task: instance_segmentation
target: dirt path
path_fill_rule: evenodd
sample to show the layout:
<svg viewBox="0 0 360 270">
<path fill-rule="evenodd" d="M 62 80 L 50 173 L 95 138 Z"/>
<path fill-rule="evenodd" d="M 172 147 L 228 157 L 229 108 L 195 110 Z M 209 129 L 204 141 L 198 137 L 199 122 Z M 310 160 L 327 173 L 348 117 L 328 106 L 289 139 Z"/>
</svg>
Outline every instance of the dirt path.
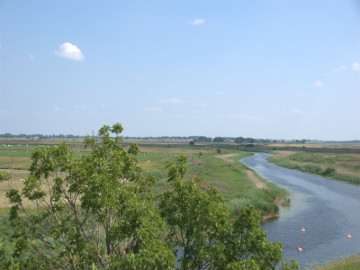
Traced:
<svg viewBox="0 0 360 270">
<path fill-rule="evenodd" d="M 252 171 L 251 170 L 247 170 L 246 173 L 249 179 L 254 183 L 257 188 L 265 188 L 266 186 L 266 184 L 260 180 L 258 176 Z"/>
<path fill-rule="evenodd" d="M 234 153 L 232 154 L 227 154 L 217 155 L 214 157 L 219 158 L 227 162 L 232 162 L 230 163 L 235 162 L 229 158 L 235 156 L 238 154 Z"/>
<path fill-rule="evenodd" d="M 275 151 L 274 158 L 285 158 L 295 153 L 294 151 Z"/>
<path fill-rule="evenodd" d="M 248 178 L 254 183 L 257 188 L 265 188 L 266 186 L 266 184 L 260 180 L 260 179 L 252 170 L 248 169 L 245 171 Z M 231 163 L 235 161 L 231 159 L 230 158 L 237 155 L 235 152 L 234 154 L 230 154 L 216 155 L 215 157 L 219 158 L 225 161 L 225 162 L 229 162 Z"/>
</svg>

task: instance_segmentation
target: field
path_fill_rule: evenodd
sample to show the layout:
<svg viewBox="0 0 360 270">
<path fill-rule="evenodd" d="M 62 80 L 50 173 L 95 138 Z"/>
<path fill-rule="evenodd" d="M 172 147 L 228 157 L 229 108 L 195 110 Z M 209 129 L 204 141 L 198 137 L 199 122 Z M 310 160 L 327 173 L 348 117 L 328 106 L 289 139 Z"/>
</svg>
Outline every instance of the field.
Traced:
<svg viewBox="0 0 360 270">
<path fill-rule="evenodd" d="M 253 171 L 241 164 L 238 160 L 252 154 L 241 151 L 210 147 L 207 145 L 192 147 L 183 143 L 175 144 L 177 143 L 140 143 L 140 152 L 138 156 L 139 166 L 144 170 L 145 174 L 151 174 L 155 176 L 157 180 L 155 191 L 160 193 L 168 188 L 167 177 L 166 163 L 173 160 L 180 154 L 187 156 L 188 162 L 187 161 L 188 171 L 186 177 L 190 178 L 195 177 L 200 177 L 204 179 L 200 184 L 205 186 L 205 181 L 216 188 L 223 198 L 229 207 L 232 214 L 235 215 L 243 208 L 251 204 L 262 210 L 264 217 L 268 217 L 276 215 L 278 211 L 277 203 L 283 198 L 287 197 L 286 191 L 264 180 Z M 7 212 L 10 206 L 5 195 L 7 190 L 12 187 L 17 188 L 21 188 L 23 179 L 29 174 L 28 170 L 31 164 L 31 152 L 37 147 L 46 147 L 50 145 L 54 145 L 59 142 L 49 140 L 39 143 L 19 141 L 8 141 L 0 143 L 0 169 L 11 172 L 11 181 L 4 183 L 0 183 L 0 201 L 1 207 L 0 212 Z M 81 155 L 87 151 L 81 147 L 80 141 L 70 141 L 69 144 L 72 148 L 75 155 Z M 27 207 L 33 207 L 29 203 Z"/>
<path fill-rule="evenodd" d="M 278 165 L 293 169 L 296 169 L 305 172 L 325 176 L 334 179 L 349 182 L 355 184 L 360 184 L 360 154 L 356 153 L 338 153 L 334 152 L 322 153 L 307 152 L 301 151 L 276 151 L 274 156 L 268 160 Z"/>
</svg>

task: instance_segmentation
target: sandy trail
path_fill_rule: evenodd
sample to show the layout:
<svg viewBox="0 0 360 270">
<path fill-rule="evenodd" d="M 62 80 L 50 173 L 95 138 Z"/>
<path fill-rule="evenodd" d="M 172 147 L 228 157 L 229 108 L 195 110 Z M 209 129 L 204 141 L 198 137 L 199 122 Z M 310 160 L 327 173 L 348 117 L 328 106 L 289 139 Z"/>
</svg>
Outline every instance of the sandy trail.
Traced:
<svg viewBox="0 0 360 270">
<path fill-rule="evenodd" d="M 254 183 L 257 188 L 265 188 L 266 186 L 266 184 L 259 179 L 259 178 L 252 170 L 248 169 L 245 171 L 248 178 Z M 216 155 L 215 157 L 219 158 L 225 161 L 225 162 L 229 162 L 231 163 L 235 161 L 231 159 L 230 158 L 237 155 L 236 153 L 232 153 L 234 154 L 230 154 Z"/>
</svg>

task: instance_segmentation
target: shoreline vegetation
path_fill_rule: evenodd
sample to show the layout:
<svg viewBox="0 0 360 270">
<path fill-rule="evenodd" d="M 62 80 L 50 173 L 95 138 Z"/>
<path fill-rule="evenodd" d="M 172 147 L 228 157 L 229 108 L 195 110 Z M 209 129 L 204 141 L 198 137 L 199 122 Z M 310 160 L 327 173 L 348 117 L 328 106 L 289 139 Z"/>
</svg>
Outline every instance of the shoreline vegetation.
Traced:
<svg viewBox="0 0 360 270">
<path fill-rule="evenodd" d="M 152 145 L 140 144 L 140 152 L 138 156 L 139 165 L 143 170 L 145 174 L 152 175 L 158 180 L 154 188 L 156 193 L 160 193 L 168 189 L 166 164 L 177 156 L 184 155 L 187 157 L 187 168 L 188 166 L 187 178 L 193 178 L 195 177 L 205 179 L 200 182 L 200 186 L 204 186 L 207 183 L 216 188 L 223 199 L 230 209 L 231 216 L 237 216 L 241 210 L 252 204 L 261 211 L 264 221 L 274 218 L 278 216 L 278 205 L 285 201 L 289 201 L 287 191 L 263 179 L 255 172 L 238 161 L 241 159 L 253 155 L 251 153 L 229 149 L 215 148 L 205 145 L 201 148 L 188 145 L 181 147 L 177 144 L 165 144 L 161 143 Z M 6 144 L 0 140 L 0 171 L 7 171 L 11 173 L 11 180 L 8 185 L 20 189 L 23 181 L 27 176 L 31 162 L 31 153 L 38 147 L 46 147 L 55 145 L 54 140 L 42 141 L 41 145 L 26 143 L 18 143 L 6 141 Z M 5 195 L 7 188 L 4 183 L 0 183 L 0 202 L 2 206 L 0 210 L 0 214 L 6 212 L 10 205 Z M 88 151 L 82 147 L 79 141 L 67 141 L 74 155 L 81 155 Z"/>
<path fill-rule="evenodd" d="M 181 143 L 173 143 L 155 142 L 147 143 L 139 142 L 138 165 L 143 171 L 145 175 L 153 175 L 158 181 L 153 188 L 154 194 L 161 194 L 170 188 L 168 178 L 167 164 L 181 155 L 185 156 L 187 169 L 186 178 L 191 179 L 199 179 L 198 184 L 201 189 L 206 190 L 211 186 L 216 188 L 221 198 L 230 209 L 231 219 L 235 218 L 244 209 L 250 205 L 254 205 L 261 213 L 263 223 L 279 216 L 278 205 L 289 206 L 290 202 L 288 191 L 262 178 L 255 172 L 238 161 L 253 154 L 249 150 L 255 151 L 261 148 L 245 148 L 249 151 L 240 151 L 238 144 L 231 147 L 227 144 L 210 144 L 192 145 Z M 318 174 L 333 178 L 340 174 L 355 175 L 360 168 L 360 153 L 356 153 L 360 148 L 356 147 L 350 151 L 345 150 L 337 145 L 333 146 L 334 152 L 319 150 L 318 153 L 295 150 L 277 145 L 275 154 L 270 161 L 286 168 L 285 164 L 296 164 L 300 168 L 312 168 L 310 165 L 319 167 Z M 24 180 L 29 173 L 32 152 L 38 147 L 44 147 L 53 146 L 59 143 L 52 140 L 39 143 L 8 141 L 4 142 L 0 140 L 0 171 L 7 171 L 12 175 L 9 181 L 0 183 L 0 220 L 5 220 L 5 216 L 9 214 L 10 206 L 5 195 L 9 188 L 21 189 Z M 71 149 L 74 156 L 79 156 L 89 151 L 83 148 L 80 141 L 71 140 L 66 142 Z M 347 264 L 353 264 L 358 267 L 359 256 L 345 260 Z M 316 270 L 343 269 L 347 270 L 356 268 L 316 268 Z M 266 151 L 273 152 L 274 146 L 269 144 Z M 31 212 L 33 208 L 25 202 L 23 203 Z M 358 183 L 351 178 L 341 180 Z M 129 147 L 129 142 L 122 143 L 125 148 Z M 326 149 L 332 148 L 327 144 Z M 299 148 L 303 151 L 304 147 Z"/>
<path fill-rule="evenodd" d="M 268 161 L 280 166 L 301 171 L 307 173 L 323 176 L 329 178 L 354 184 L 360 185 L 360 154 L 350 153 L 352 154 L 338 153 L 310 153 L 302 151 L 275 151 L 273 156 L 267 159 Z"/>
<path fill-rule="evenodd" d="M 11 168 L 0 172 L 1 191 L 10 199 L 11 207 L 8 220 L 1 216 L 0 257 L 5 269 L 25 268 L 54 269 L 103 268 L 124 269 L 273 269 L 281 263 L 282 255 L 281 243 L 267 241 L 265 232 L 260 228 L 262 216 L 267 213 L 276 213 L 279 209 L 273 202 L 287 191 L 270 183 L 266 183 L 252 171 L 236 160 L 251 155 L 250 153 L 218 149 L 204 149 L 200 152 L 189 149 L 169 151 L 139 148 L 137 144 L 123 146 L 120 134 L 123 129 L 119 122 L 110 127 L 105 125 L 99 131 L 100 140 L 89 137 L 84 140 L 85 151 L 71 148 L 64 142 L 56 146 L 36 148 L 31 155 L 31 164 L 28 176 L 19 174 L 17 179 L 13 179 L 15 156 L 21 157 L 21 151 L 12 149 Z M 300 268 L 294 259 L 281 264 L 282 270 L 295 270 Z M 177 255 L 179 248 L 183 253 Z"/>
<path fill-rule="evenodd" d="M 320 266 L 313 269 L 314 270 L 356 270 L 360 269 L 360 254 L 358 255 L 356 255 L 348 257 L 342 259 L 323 266 Z"/>
<path fill-rule="evenodd" d="M 338 144 L 258 144 L 246 145 L 226 143 L 201 143 L 189 144 L 189 142 L 172 142 L 134 141 L 139 145 L 140 151 L 138 157 L 140 166 L 146 174 L 153 174 L 158 181 L 155 187 L 157 193 L 167 189 L 168 185 L 166 181 L 167 175 L 165 164 L 179 155 L 187 155 L 188 177 L 203 177 L 205 181 L 216 188 L 231 210 L 231 214 L 235 215 L 247 205 L 252 204 L 262 211 L 263 221 L 278 217 L 278 204 L 288 206 L 290 202 L 287 191 L 263 179 L 253 171 L 237 161 L 252 154 L 250 152 L 262 151 L 276 153 L 268 160 L 278 165 L 294 169 L 356 184 L 360 184 L 360 145 Z M 25 178 L 31 162 L 31 153 L 38 147 L 46 147 L 56 145 L 64 140 L 44 140 L 38 141 L 19 139 L 0 139 L 0 170 L 11 171 L 14 185 L 21 185 L 21 179 Z M 80 155 L 88 151 L 82 147 L 81 140 L 71 139 L 73 140 L 65 140 L 75 155 Z M 2 207 L 6 206 L 4 188 L 0 187 L 0 200 Z M 124 147 L 130 146 L 131 141 L 124 140 Z"/>
</svg>

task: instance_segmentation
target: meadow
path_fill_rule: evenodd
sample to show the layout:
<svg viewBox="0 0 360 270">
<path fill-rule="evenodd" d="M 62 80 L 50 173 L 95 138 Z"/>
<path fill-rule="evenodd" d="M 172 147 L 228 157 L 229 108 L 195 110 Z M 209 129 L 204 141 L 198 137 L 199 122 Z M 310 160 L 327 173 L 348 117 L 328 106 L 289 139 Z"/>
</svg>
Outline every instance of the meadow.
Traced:
<svg viewBox="0 0 360 270">
<path fill-rule="evenodd" d="M 302 171 L 308 173 L 319 175 L 338 180 L 349 182 L 355 184 L 360 184 L 360 153 L 339 153 L 335 152 L 321 153 L 298 151 L 276 151 L 274 156 L 269 158 L 269 161 L 281 166 Z"/>
<path fill-rule="evenodd" d="M 168 162 L 174 161 L 177 156 L 184 155 L 187 157 L 187 165 L 188 169 L 186 177 L 191 178 L 195 177 L 203 179 L 200 183 L 205 188 L 207 183 L 214 186 L 222 197 L 229 207 L 232 215 L 237 215 L 240 210 L 251 204 L 255 206 L 262 211 L 264 218 L 276 216 L 278 212 L 278 208 L 277 204 L 282 201 L 287 201 L 287 191 L 263 179 L 253 171 L 237 161 L 252 154 L 251 153 L 229 149 L 215 148 L 205 144 L 192 147 L 184 143 L 148 143 L 140 142 L 140 152 L 138 155 L 139 166 L 143 169 L 144 173 L 153 175 L 158 180 L 154 188 L 157 193 L 161 193 L 169 188 L 167 180 L 167 171 L 165 167 Z M 59 141 L 48 140 L 40 142 L 12 141 L 0 142 L 0 169 L 11 172 L 11 178 L 8 182 L 0 183 L 0 213 L 7 213 L 10 206 L 5 195 L 8 188 L 21 188 L 23 179 L 27 177 L 31 162 L 31 152 L 37 147 L 46 147 L 52 145 L 56 145 Z M 86 153 L 86 149 L 82 148 L 80 141 L 73 140 L 68 142 L 75 155 L 79 155 Z M 128 141 L 124 143 L 125 148 L 128 143 Z M 32 207 L 29 203 L 27 207 Z"/>
</svg>

